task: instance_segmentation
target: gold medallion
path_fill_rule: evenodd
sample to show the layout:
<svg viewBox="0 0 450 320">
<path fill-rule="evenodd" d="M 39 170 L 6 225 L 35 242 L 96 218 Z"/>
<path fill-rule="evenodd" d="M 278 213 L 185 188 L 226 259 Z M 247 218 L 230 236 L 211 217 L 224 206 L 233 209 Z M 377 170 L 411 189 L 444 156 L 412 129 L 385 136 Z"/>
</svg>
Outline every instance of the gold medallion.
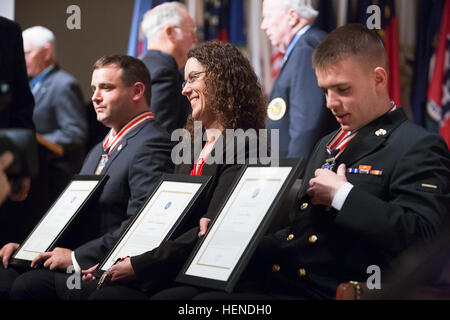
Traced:
<svg viewBox="0 0 450 320">
<path fill-rule="evenodd" d="M 286 105 L 285 101 L 281 98 L 275 98 L 269 103 L 267 111 L 268 117 L 268 118 L 274 121 L 277 121 L 283 118 L 286 112 Z"/>
</svg>

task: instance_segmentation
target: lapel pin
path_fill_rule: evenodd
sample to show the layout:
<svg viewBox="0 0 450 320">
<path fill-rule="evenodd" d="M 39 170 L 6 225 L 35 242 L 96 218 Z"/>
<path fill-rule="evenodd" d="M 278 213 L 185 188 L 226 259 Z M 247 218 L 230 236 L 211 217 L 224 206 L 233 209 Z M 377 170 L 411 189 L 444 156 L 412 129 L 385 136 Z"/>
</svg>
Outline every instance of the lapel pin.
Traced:
<svg viewBox="0 0 450 320">
<path fill-rule="evenodd" d="M 123 147 L 123 146 L 121 143 L 118 148 L 118 152 L 120 152 Z"/>
<path fill-rule="evenodd" d="M 380 136 L 384 136 L 388 133 L 387 132 L 385 129 L 380 129 L 376 131 L 375 134 L 375 135 L 379 137 Z"/>
</svg>

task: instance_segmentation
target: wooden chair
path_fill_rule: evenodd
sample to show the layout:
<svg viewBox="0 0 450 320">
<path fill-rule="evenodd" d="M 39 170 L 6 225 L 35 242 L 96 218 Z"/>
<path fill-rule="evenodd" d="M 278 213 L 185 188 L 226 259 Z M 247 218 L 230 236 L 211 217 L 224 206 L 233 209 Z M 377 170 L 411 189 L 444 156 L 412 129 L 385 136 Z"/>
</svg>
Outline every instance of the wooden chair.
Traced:
<svg viewBox="0 0 450 320">
<path fill-rule="evenodd" d="M 378 290 L 369 290 L 364 282 L 356 282 L 350 281 L 352 282 L 341 283 L 338 287 L 336 293 L 336 300 L 450 300 L 450 286 L 446 285 L 425 286 L 413 288 L 409 291 L 405 290 L 399 290 L 399 288 L 392 288 L 392 286 L 382 285 L 382 289 Z"/>
</svg>

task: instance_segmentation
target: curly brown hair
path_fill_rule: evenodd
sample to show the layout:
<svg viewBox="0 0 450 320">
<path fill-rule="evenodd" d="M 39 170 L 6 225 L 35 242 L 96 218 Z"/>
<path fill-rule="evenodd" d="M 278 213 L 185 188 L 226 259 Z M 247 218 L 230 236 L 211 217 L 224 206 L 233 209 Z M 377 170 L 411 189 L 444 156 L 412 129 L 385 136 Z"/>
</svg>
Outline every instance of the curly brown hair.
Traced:
<svg viewBox="0 0 450 320">
<path fill-rule="evenodd" d="M 241 129 L 246 130 L 252 128 L 257 130 L 265 128 L 266 108 L 266 101 L 257 77 L 247 58 L 232 44 L 214 41 L 210 41 L 201 44 L 188 52 L 188 58 L 194 58 L 198 60 L 205 69 L 205 88 L 206 106 L 214 115 L 220 124 L 226 129 Z M 191 130 L 192 124 L 192 117 L 189 117 L 187 128 Z"/>
</svg>

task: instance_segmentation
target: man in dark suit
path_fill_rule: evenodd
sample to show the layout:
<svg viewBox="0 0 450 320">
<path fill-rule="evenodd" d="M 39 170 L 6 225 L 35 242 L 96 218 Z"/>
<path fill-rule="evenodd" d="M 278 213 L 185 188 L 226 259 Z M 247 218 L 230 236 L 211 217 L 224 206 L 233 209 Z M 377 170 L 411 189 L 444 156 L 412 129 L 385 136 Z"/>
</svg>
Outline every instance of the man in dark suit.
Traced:
<svg viewBox="0 0 450 320">
<path fill-rule="evenodd" d="M 334 130 L 337 126 L 331 114 L 325 107 L 325 99 L 323 93 L 317 86 L 317 79 L 311 64 L 311 58 L 313 50 L 325 38 L 325 33 L 312 25 L 318 12 L 311 7 L 310 0 L 286 0 L 282 1 L 270 0 L 264 0 L 263 7 L 263 19 L 261 27 L 266 33 L 272 44 L 284 55 L 280 72 L 275 81 L 270 94 L 268 108 L 267 129 L 279 130 L 279 147 L 280 157 L 299 158 L 307 158 L 317 141 L 326 134 Z"/>
<path fill-rule="evenodd" d="M 187 53 L 197 41 L 196 30 L 195 23 L 189 15 L 184 5 L 178 2 L 169 2 L 157 6 L 145 14 L 142 24 L 142 29 L 146 36 L 148 43 L 148 52 L 142 59 L 151 73 L 152 83 L 152 98 L 151 105 L 157 121 L 171 134 L 174 129 L 183 128 L 191 109 L 189 102 L 181 93 L 181 87 L 183 78 L 179 70 L 184 67 L 187 59 Z"/>
<path fill-rule="evenodd" d="M 97 120 L 111 129 L 105 140 L 92 149 L 84 163 L 81 174 L 104 174 L 110 176 L 101 193 L 98 202 L 88 209 L 86 216 L 88 220 L 84 226 L 90 240 L 72 250 L 65 248 L 56 248 L 52 251 L 40 254 L 32 261 L 32 266 L 42 262 L 44 269 L 36 270 L 22 274 L 16 281 L 15 296 L 39 299 L 54 298 L 55 293 L 54 288 L 60 285 L 65 287 L 68 274 L 53 271 L 63 271 L 73 265 L 76 271 L 89 267 L 98 262 L 111 247 L 126 225 L 135 214 L 147 196 L 153 190 L 163 172 L 172 172 L 173 166 L 170 158 L 172 146 L 169 135 L 156 122 L 149 108 L 151 94 L 150 87 L 150 76 L 148 70 L 140 60 L 126 56 L 107 56 L 99 59 L 94 66 L 92 85 L 93 94 L 92 99 L 97 115 Z M 17 244 L 8 244 L 0 252 L 4 265 Z M 80 235 L 75 233 L 71 235 L 79 240 Z"/>
<path fill-rule="evenodd" d="M 326 93 L 327 105 L 339 122 L 341 129 L 323 138 L 316 146 L 308 162 L 296 205 L 292 211 L 290 225 L 277 233 L 265 237 L 255 254 L 243 279 L 231 298 L 241 299 L 268 297 L 278 299 L 291 298 L 322 299 L 334 299 L 338 283 L 352 281 L 365 282 L 373 279 L 383 279 L 396 257 L 413 245 L 432 241 L 440 232 L 444 222 L 450 211 L 450 154 L 445 142 L 440 136 L 429 132 L 407 120 L 403 110 L 390 101 L 388 90 L 388 62 L 382 40 L 377 34 L 360 24 L 344 26 L 333 31 L 316 49 L 313 56 L 313 63 L 320 88 Z M 219 299 L 231 297 L 220 293 L 199 294 L 198 298 Z"/>
<path fill-rule="evenodd" d="M 55 38 L 53 32 L 43 26 L 34 26 L 23 31 L 23 43 L 28 76 L 31 78 L 30 85 L 36 103 L 33 115 L 33 120 L 36 126 L 36 131 L 49 141 L 62 146 L 65 154 L 61 157 L 56 156 L 50 152 L 47 152 L 49 193 L 49 202 L 53 201 L 68 183 L 73 175 L 80 171 L 85 154 L 85 144 L 87 136 L 87 118 L 81 90 L 75 78 L 66 72 L 60 69 L 56 62 Z"/>
</svg>

